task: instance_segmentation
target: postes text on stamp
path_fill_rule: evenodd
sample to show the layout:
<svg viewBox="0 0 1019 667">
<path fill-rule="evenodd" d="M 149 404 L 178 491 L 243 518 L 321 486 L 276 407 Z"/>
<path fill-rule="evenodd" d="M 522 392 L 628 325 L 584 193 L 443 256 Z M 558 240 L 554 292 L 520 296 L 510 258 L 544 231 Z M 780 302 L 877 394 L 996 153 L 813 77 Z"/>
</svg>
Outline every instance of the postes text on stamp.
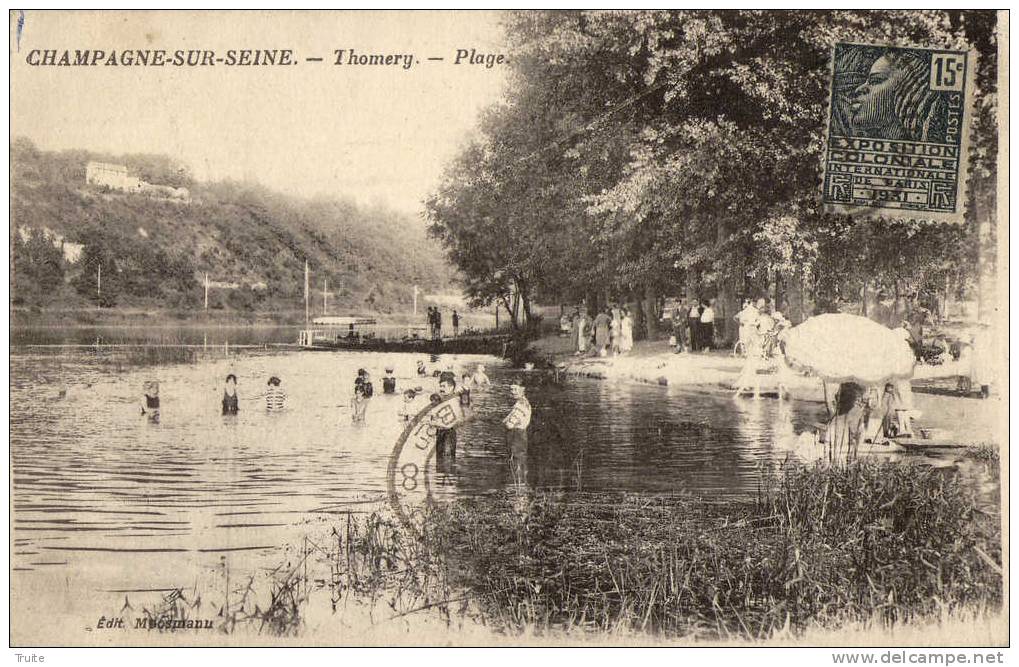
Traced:
<svg viewBox="0 0 1019 667">
<path fill-rule="evenodd" d="M 973 56 L 969 52 L 838 43 L 834 46 L 830 106 L 823 187 L 823 202 L 833 212 L 865 216 L 958 222 L 963 219 L 969 115 L 968 106 L 973 77 Z"/>
</svg>

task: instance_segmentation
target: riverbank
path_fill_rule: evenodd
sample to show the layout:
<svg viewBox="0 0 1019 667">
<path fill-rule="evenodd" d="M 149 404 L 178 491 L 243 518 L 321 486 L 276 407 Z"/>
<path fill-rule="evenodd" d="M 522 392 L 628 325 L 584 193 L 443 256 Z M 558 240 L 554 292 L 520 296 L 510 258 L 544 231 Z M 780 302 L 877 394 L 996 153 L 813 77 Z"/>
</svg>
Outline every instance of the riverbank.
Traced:
<svg viewBox="0 0 1019 667">
<path fill-rule="evenodd" d="M 548 336 L 532 342 L 530 349 L 533 355 L 559 366 L 567 376 L 584 377 L 610 381 L 633 382 L 690 390 L 734 393 L 744 360 L 733 355 L 731 350 L 713 350 L 708 352 L 676 354 L 666 341 L 639 341 L 630 353 L 617 357 L 575 356 L 568 337 Z M 978 445 L 998 442 L 1000 433 L 1006 427 L 1007 399 L 992 385 L 992 396 L 982 400 L 976 392 L 963 396 L 955 389 L 958 376 L 966 372 L 957 362 L 950 361 L 938 366 L 917 365 L 912 385 L 914 406 L 921 412 L 916 425 L 948 434 L 959 445 Z M 824 388 L 817 378 L 794 373 L 784 378 L 790 399 L 820 403 L 824 402 Z M 773 374 L 761 375 L 761 391 L 773 396 L 776 386 Z M 744 394 L 744 400 L 753 400 Z"/>
</svg>

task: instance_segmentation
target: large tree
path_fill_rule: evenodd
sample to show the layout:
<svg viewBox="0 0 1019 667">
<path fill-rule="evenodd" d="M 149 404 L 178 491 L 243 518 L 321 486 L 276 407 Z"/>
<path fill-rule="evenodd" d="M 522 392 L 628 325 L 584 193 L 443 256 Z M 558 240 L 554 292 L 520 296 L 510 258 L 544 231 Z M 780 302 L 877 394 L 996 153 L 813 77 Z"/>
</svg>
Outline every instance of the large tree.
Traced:
<svg viewBox="0 0 1019 667">
<path fill-rule="evenodd" d="M 858 298 L 865 287 L 914 293 L 964 283 L 970 278 L 980 216 L 993 215 L 995 142 L 994 12 L 892 11 L 863 12 L 663 11 L 616 12 L 516 12 L 505 20 L 514 68 L 506 102 L 493 109 L 480 127 L 480 138 L 453 167 L 429 211 L 434 227 L 469 281 L 499 275 L 522 276 L 524 297 L 637 300 L 653 324 L 657 297 L 664 292 L 720 297 L 721 320 L 730 324 L 737 297 L 768 294 L 795 307 L 799 316 Z M 827 214 L 818 206 L 832 47 L 839 41 L 932 45 L 980 50 L 970 190 L 970 226 L 929 225 L 910 220 L 867 220 Z M 514 256 L 493 263 L 465 262 L 456 252 L 488 244 L 486 252 L 503 253 L 511 242 Z"/>
</svg>

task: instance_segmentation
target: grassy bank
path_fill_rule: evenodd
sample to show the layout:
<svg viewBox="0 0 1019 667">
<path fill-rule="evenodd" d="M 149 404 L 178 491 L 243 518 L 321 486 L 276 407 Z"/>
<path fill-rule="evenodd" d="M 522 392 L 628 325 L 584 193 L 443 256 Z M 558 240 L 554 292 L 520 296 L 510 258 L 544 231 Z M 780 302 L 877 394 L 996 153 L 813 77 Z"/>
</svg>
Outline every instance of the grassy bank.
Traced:
<svg viewBox="0 0 1019 667">
<path fill-rule="evenodd" d="M 935 618 L 948 611 L 976 606 L 997 606 L 1001 600 L 999 518 L 982 512 L 953 477 L 922 467 L 862 462 L 845 467 L 789 467 L 772 476 L 753 503 L 716 504 L 695 499 L 615 495 L 561 498 L 544 493 L 531 497 L 496 496 L 458 503 L 436 517 L 434 549 L 446 554 L 452 578 L 475 594 L 487 618 L 510 631 L 525 628 L 608 631 L 625 630 L 694 638 L 763 640 L 785 631 L 797 633 L 877 620 L 890 625 Z"/>
<path fill-rule="evenodd" d="M 754 500 L 726 503 L 688 497 L 603 493 L 501 492 L 433 507 L 424 515 L 420 537 L 383 513 L 349 519 L 327 535 L 291 549 L 286 565 L 259 585 L 252 579 L 233 603 L 225 600 L 221 631 L 230 634 L 239 630 L 317 640 L 309 634 L 347 623 L 352 609 L 386 629 L 394 623 L 437 623 L 445 630 L 443 642 L 483 627 L 496 638 L 563 643 L 580 641 L 642 643 L 649 641 L 711 642 L 838 643 L 844 630 L 860 644 L 877 635 L 888 641 L 945 626 L 964 630 L 969 619 L 998 618 L 1002 603 L 1000 516 L 979 505 L 953 474 L 916 466 L 861 461 L 841 468 L 789 466 L 767 476 Z"/>
</svg>

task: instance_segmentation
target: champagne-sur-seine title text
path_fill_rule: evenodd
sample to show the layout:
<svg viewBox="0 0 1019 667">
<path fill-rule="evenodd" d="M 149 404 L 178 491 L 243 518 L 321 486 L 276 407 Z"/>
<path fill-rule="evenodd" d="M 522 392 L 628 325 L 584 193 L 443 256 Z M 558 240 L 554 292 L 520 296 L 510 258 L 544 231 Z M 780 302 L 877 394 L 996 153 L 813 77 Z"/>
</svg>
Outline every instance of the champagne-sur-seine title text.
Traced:
<svg viewBox="0 0 1019 667">
<path fill-rule="evenodd" d="M 490 69 L 508 63 L 505 54 L 483 53 L 474 48 L 457 49 L 451 54 L 438 54 L 421 57 L 411 53 L 381 52 L 350 48 L 333 49 L 328 57 L 321 55 L 308 55 L 301 57 L 292 49 L 231 49 L 224 51 L 201 49 L 175 50 L 149 49 L 34 49 L 27 52 L 25 59 L 29 66 L 75 66 L 96 67 L 100 66 L 153 67 L 226 67 L 283 66 L 320 63 L 351 67 L 367 66 L 408 69 L 423 62 L 478 66 Z"/>
</svg>

